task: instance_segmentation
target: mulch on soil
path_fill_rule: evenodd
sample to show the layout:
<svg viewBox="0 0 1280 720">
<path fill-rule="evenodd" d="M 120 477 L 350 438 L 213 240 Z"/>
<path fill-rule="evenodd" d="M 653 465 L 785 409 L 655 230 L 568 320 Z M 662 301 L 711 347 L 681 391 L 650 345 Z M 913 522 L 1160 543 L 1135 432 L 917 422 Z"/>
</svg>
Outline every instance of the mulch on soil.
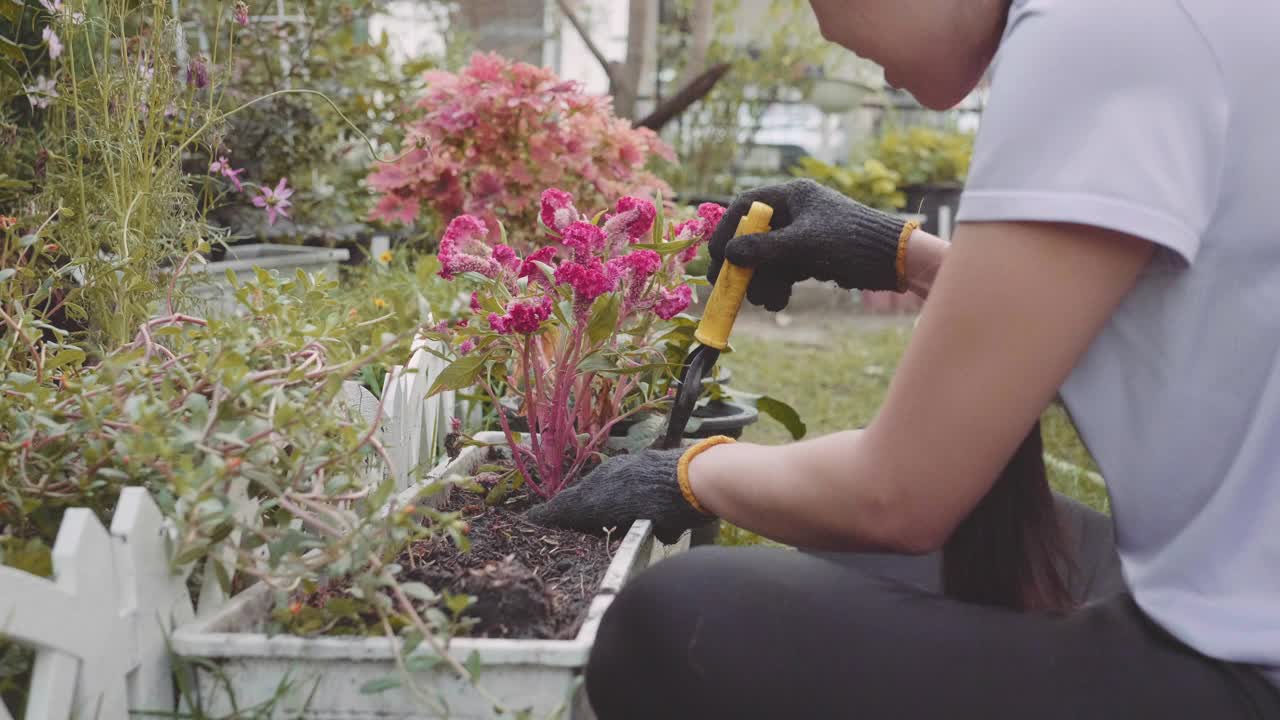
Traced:
<svg viewBox="0 0 1280 720">
<path fill-rule="evenodd" d="M 524 493 L 496 507 L 485 506 L 483 497 L 454 486 L 441 509 L 461 512 L 469 526 L 470 551 L 462 554 L 448 538 L 419 541 L 407 548 L 395 561 L 403 568 L 401 580 L 423 582 L 437 592 L 472 595 L 477 599 L 464 614 L 477 622 L 469 634 L 476 637 L 539 639 L 568 639 L 575 636 L 624 533 L 616 533 L 608 538 L 535 525 L 524 518 L 522 513 L 536 501 Z"/>
</svg>

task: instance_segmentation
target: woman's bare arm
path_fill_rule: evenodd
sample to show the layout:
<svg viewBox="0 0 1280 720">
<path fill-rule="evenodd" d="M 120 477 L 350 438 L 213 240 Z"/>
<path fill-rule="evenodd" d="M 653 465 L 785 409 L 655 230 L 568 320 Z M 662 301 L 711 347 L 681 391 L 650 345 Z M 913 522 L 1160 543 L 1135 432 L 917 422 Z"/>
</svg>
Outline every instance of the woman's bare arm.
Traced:
<svg viewBox="0 0 1280 720">
<path fill-rule="evenodd" d="M 714 447 L 696 457 L 689 468 L 693 492 L 709 510 L 733 523 L 782 542 L 826 549 L 925 552 L 938 548 L 988 489 L 1022 438 L 1135 281 L 1153 246 L 1131 236 L 1080 225 L 1036 223 L 961 224 L 950 248 L 940 240 L 918 244 L 912 288 L 931 296 L 878 415 L 866 430 L 842 432 L 786 446 L 771 447 L 741 443 Z"/>
</svg>

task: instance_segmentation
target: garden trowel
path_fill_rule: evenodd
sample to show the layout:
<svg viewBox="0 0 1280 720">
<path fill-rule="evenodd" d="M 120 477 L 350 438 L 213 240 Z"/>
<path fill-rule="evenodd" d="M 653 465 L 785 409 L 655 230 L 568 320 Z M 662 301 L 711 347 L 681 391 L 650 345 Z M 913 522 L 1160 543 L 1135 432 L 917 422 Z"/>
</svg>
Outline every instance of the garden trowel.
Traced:
<svg viewBox="0 0 1280 720">
<path fill-rule="evenodd" d="M 728 345 L 728 339 L 755 269 L 737 266 L 725 259 L 694 336 L 698 345 L 689 352 L 683 365 L 665 433 L 654 446 L 665 449 L 678 447 L 682 441 L 683 434 L 702 391 L 704 378 L 716 363 L 721 353 Z M 769 205 L 754 201 L 747 214 L 740 219 L 734 237 L 769 231 L 773 210 Z"/>
</svg>

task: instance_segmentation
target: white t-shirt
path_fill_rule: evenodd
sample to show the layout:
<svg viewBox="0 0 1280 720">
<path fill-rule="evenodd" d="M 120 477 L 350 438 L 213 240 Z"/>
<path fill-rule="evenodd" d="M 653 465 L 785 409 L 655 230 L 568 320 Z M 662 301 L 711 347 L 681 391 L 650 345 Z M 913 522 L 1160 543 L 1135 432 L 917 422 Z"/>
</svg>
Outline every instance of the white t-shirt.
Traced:
<svg viewBox="0 0 1280 720">
<path fill-rule="evenodd" d="M 1208 656 L 1258 666 L 1280 685 L 1280 2 L 1257 0 L 1014 0 L 957 220 L 1075 222 L 1125 232 L 1158 244 L 1156 256 L 1061 389 L 1070 413 L 1108 482 L 1124 573 L 1139 605 L 1169 632 Z"/>
</svg>

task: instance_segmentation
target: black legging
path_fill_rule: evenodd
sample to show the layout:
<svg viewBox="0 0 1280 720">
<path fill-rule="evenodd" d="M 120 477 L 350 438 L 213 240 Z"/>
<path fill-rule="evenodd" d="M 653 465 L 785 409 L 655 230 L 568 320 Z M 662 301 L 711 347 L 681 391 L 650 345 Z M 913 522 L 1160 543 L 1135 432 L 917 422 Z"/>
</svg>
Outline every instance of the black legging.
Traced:
<svg viewBox="0 0 1280 720">
<path fill-rule="evenodd" d="M 1280 693 L 1252 669 L 1210 660 L 1170 637 L 1144 616 L 1124 588 L 1113 548 L 1110 520 L 1075 503 L 1059 501 L 1079 550 L 1081 571 L 1072 590 L 1088 604 L 1065 618 L 964 604 L 939 595 L 937 556 L 919 558 L 818 554 L 766 548 L 700 548 L 662 562 L 626 586 L 604 616 L 585 681 L 592 704 L 600 720 L 714 718 L 994 719 L 1067 720 L 1280 718 Z"/>
</svg>

